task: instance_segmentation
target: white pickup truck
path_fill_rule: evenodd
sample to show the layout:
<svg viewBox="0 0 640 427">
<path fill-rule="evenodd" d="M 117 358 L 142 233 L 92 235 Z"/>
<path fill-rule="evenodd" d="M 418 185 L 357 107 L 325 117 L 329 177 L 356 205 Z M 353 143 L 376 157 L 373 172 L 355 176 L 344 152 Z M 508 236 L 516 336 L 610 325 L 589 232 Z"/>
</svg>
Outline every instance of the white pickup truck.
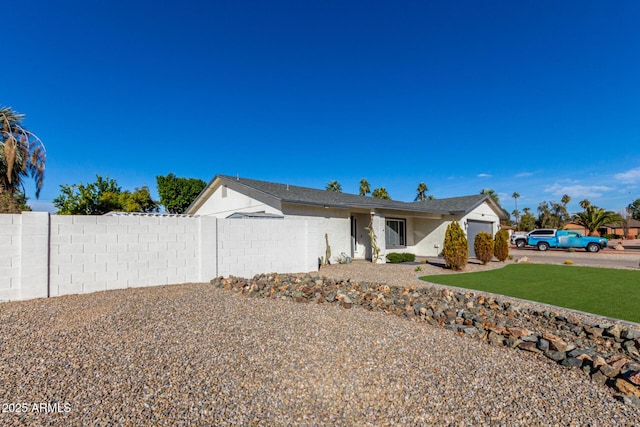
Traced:
<svg viewBox="0 0 640 427">
<path fill-rule="evenodd" d="M 536 229 L 527 233 L 517 234 L 516 233 L 512 234 L 510 239 L 511 243 L 519 248 L 525 247 L 528 243 L 529 237 L 555 237 L 557 229 Z"/>
</svg>

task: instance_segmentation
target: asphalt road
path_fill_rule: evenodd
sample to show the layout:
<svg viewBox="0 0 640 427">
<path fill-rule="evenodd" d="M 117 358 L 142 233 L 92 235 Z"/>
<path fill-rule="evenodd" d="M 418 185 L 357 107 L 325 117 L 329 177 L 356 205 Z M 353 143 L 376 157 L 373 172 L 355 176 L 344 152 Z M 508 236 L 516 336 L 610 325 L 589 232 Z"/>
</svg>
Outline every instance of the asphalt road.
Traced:
<svg viewBox="0 0 640 427">
<path fill-rule="evenodd" d="M 564 249 L 552 249 L 542 252 L 533 247 L 528 247 L 520 249 L 513 246 L 510 249 L 510 253 L 516 259 L 526 256 L 533 262 L 552 264 L 563 264 L 567 260 L 572 260 L 574 265 L 599 267 L 633 269 L 640 270 L 640 250 L 631 250 L 619 251 L 609 248 L 604 249 L 597 253 L 589 253 L 582 249 L 576 249 L 574 253 Z"/>
</svg>

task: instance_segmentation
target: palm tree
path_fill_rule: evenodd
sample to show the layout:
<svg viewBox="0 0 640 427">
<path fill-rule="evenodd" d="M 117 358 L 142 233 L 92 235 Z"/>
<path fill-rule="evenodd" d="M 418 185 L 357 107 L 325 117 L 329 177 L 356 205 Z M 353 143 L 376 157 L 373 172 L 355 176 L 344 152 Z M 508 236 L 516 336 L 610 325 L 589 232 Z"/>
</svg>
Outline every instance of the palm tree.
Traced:
<svg viewBox="0 0 640 427">
<path fill-rule="evenodd" d="M 574 215 L 573 220 L 575 223 L 584 227 L 589 231 L 589 235 L 598 235 L 597 230 L 606 224 L 613 223 L 621 223 L 623 219 L 620 215 L 612 211 L 606 211 L 602 208 L 592 205 L 588 205 L 583 212 L 580 212 Z"/>
<path fill-rule="evenodd" d="M 583 199 L 583 200 L 579 202 L 579 205 L 585 210 L 591 205 L 590 201 L 587 199 Z"/>
<path fill-rule="evenodd" d="M 480 192 L 480 194 L 489 194 L 492 198 L 498 205 L 500 204 L 498 195 L 497 194 L 493 189 L 482 189 Z"/>
<path fill-rule="evenodd" d="M 373 190 L 372 195 L 375 198 L 388 200 L 392 200 L 391 199 L 385 187 L 381 187 Z"/>
<path fill-rule="evenodd" d="M 366 179 L 364 177 L 360 182 L 359 195 L 364 196 L 365 196 L 371 192 L 370 185 Z"/>
<path fill-rule="evenodd" d="M 326 185 L 326 190 L 328 191 L 337 192 L 341 193 L 342 191 L 341 185 L 338 181 L 334 180 L 333 180 Z"/>
<path fill-rule="evenodd" d="M 564 194 L 561 199 L 561 203 L 566 207 L 571 200 L 571 197 L 569 195 L 565 194 Z"/>
<path fill-rule="evenodd" d="M 416 196 L 414 200 L 415 201 L 423 201 L 427 200 L 426 192 L 429 191 L 427 186 L 424 182 L 420 182 L 416 190 Z"/>
<path fill-rule="evenodd" d="M 514 198 L 515 204 L 515 209 L 513 212 L 514 216 L 515 214 L 516 222 L 516 229 L 518 229 L 519 221 L 519 213 L 517 205 L 517 200 L 520 196 L 521 195 L 517 192 L 514 192 L 511 197 Z"/>
<path fill-rule="evenodd" d="M 36 181 L 36 197 L 38 197 L 43 184 L 46 158 L 45 147 L 39 138 L 34 134 L 20 125 L 25 115 L 16 112 L 10 107 L 0 107 L 0 191 L 4 191 L 13 196 L 23 185 L 23 179 L 30 176 Z"/>
</svg>

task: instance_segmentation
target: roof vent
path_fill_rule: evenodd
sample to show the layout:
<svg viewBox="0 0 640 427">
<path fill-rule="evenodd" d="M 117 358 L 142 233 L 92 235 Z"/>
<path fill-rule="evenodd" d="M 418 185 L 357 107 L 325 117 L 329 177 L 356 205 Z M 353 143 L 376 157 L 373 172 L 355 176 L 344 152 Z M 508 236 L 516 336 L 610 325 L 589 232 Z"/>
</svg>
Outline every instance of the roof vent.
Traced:
<svg viewBox="0 0 640 427">
<path fill-rule="evenodd" d="M 289 184 L 286 184 L 286 190 L 289 191 Z"/>
</svg>

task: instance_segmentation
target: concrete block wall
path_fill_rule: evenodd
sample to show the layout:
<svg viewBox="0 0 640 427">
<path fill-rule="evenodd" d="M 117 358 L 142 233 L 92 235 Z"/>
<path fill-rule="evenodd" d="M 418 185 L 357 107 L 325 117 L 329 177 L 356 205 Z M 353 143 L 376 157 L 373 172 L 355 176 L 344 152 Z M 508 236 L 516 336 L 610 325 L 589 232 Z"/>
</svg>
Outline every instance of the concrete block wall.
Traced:
<svg viewBox="0 0 640 427">
<path fill-rule="evenodd" d="M 210 217 L 131 216 L 51 216 L 47 213 L 24 213 L 20 215 L 0 215 L 0 301 L 18 300 L 102 291 L 122 288 L 205 281 L 221 275 L 250 276 L 267 272 L 291 273 L 317 270 L 315 247 L 317 243 L 317 225 L 311 221 L 289 220 L 222 219 Z"/>
<path fill-rule="evenodd" d="M 251 277 L 258 273 L 283 272 L 303 272 L 316 271 L 318 267 L 316 254 L 317 228 L 317 222 L 313 221 L 290 219 L 279 220 L 267 219 L 218 219 L 218 242 L 217 246 L 218 258 L 218 276 L 226 276 L 233 275 L 243 277 Z"/>
<path fill-rule="evenodd" d="M 91 292 L 95 291 L 196 281 L 200 281 L 199 250 L 200 231 L 198 218 L 186 217 L 102 216 L 51 216 L 50 269 L 50 296 Z"/>
<path fill-rule="evenodd" d="M 6 214 L 0 215 L 0 301 L 12 299 L 17 299 L 13 297 L 19 294 L 21 283 L 20 275 L 21 271 L 21 247 L 22 241 L 21 237 L 22 221 L 22 215 Z"/>
</svg>

